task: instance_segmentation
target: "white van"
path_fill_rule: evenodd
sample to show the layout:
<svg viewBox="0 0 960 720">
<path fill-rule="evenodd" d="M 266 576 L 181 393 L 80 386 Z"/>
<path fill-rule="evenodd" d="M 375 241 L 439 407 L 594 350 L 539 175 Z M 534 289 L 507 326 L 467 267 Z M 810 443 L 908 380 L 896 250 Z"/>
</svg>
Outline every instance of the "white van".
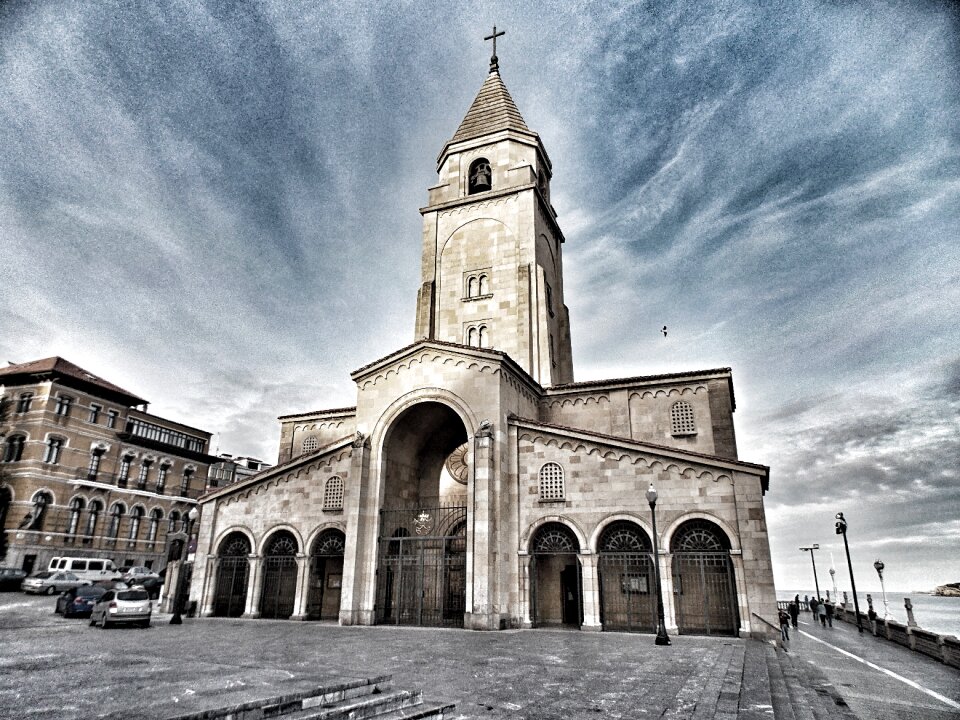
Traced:
<svg viewBox="0 0 960 720">
<path fill-rule="evenodd" d="M 48 566 L 48 571 L 69 571 L 81 579 L 93 582 L 112 579 L 119 575 L 116 567 L 111 559 L 105 558 L 73 557 L 53 557 Z"/>
</svg>

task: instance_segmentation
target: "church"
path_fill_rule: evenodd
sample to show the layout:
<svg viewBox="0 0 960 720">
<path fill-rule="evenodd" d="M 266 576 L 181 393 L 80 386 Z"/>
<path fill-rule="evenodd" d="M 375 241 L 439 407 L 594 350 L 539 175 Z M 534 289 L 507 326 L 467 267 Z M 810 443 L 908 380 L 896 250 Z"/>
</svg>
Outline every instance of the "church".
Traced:
<svg viewBox="0 0 960 720">
<path fill-rule="evenodd" d="M 654 632 L 658 629 L 658 586 L 668 633 L 721 635 L 762 634 L 777 613 L 763 498 L 769 484 L 769 468 L 738 459 L 733 420 L 735 401 L 730 368 L 575 383 L 562 257 L 565 240 L 550 200 L 553 165 L 540 136 L 528 127 L 502 80 L 495 47 L 488 74 L 462 122 L 437 156 L 438 179 L 420 212 L 423 220 L 421 269 L 413 343 L 355 370 L 356 406 L 282 415 L 278 465 L 202 496 L 190 596 L 204 616 L 331 620 L 344 625 L 394 624 L 461 627 L 480 630 L 568 626 L 579 629 Z"/>
</svg>

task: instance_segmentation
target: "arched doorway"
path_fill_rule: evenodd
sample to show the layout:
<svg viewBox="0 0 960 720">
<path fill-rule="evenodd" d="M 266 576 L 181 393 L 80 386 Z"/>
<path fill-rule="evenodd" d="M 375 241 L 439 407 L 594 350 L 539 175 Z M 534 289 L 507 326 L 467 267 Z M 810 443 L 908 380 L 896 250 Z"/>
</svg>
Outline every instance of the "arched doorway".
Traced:
<svg viewBox="0 0 960 720">
<path fill-rule="evenodd" d="M 246 536 L 239 532 L 233 532 L 222 541 L 219 548 L 213 615 L 227 617 L 238 617 L 244 613 L 249 577 L 249 556 L 252 549 Z"/>
<path fill-rule="evenodd" d="M 466 589 L 466 492 L 469 476 L 466 455 L 467 432 L 463 422 L 453 409 L 439 402 L 425 401 L 403 411 L 386 433 L 383 448 L 384 497 L 380 512 L 377 587 L 375 616 L 378 623 L 463 627 Z"/>
<path fill-rule="evenodd" d="M 691 519 L 677 528 L 671 541 L 671 550 L 673 554 L 673 578 L 678 630 L 681 634 L 738 635 L 739 623 L 734 573 L 730 555 L 730 541 L 719 525 L 704 519 Z"/>
<path fill-rule="evenodd" d="M 307 609 L 307 619 L 333 620 L 339 617 L 343 563 L 345 548 L 345 537 L 343 532 L 337 529 L 329 529 L 322 532 L 313 543 L 310 555 L 310 570 Z"/>
<path fill-rule="evenodd" d="M 600 609 L 601 623 L 604 630 L 652 632 L 656 630 L 657 624 L 656 610 L 657 602 L 651 543 L 645 531 L 635 523 L 628 521 L 614 521 L 603 530 L 598 543 L 598 569 L 600 593 Z"/>
<path fill-rule="evenodd" d="M 534 626 L 554 626 L 565 625 L 578 627 L 583 623 L 582 574 L 577 556 L 580 550 L 577 538 L 569 528 L 558 522 L 544 524 L 534 535 L 530 544 L 531 610 L 531 620 Z"/>
<path fill-rule="evenodd" d="M 263 578 L 260 602 L 260 618 L 288 619 L 294 611 L 297 576 L 297 561 L 298 543 L 290 531 L 280 530 L 273 534 L 267 543 L 263 559 Z"/>
</svg>

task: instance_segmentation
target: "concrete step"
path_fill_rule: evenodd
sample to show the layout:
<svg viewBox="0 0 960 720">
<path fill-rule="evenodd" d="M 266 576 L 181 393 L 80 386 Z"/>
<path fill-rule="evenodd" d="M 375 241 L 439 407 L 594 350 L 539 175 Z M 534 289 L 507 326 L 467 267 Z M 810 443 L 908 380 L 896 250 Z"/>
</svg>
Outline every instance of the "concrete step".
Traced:
<svg viewBox="0 0 960 720">
<path fill-rule="evenodd" d="M 422 703 L 419 705 L 400 709 L 381 715 L 377 716 L 377 720 L 417 720 L 433 718 L 442 718 L 451 714 L 456 706 L 456 703 Z"/>
<path fill-rule="evenodd" d="M 343 701 L 327 706 L 308 708 L 285 713 L 279 716 L 282 720 L 361 720 L 369 718 L 379 718 L 388 713 L 422 705 L 422 690 L 394 690 Z"/>
<path fill-rule="evenodd" d="M 167 720 L 261 720 L 268 718 L 285 717 L 287 713 L 345 701 L 364 696 L 379 694 L 390 688 L 393 679 L 389 674 L 370 678 L 349 678 L 333 680 L 307 689 L 266 698 L 260 698 L 224 706 L 214 709 L 200 710 L 172 717 Z"/>
<path fill-rule="evenodd" d="M 783 670 L 778 657 L 777 649 L 772 645 L 767 644 L 764 651 L 774 714 L 775 720 L 796 720 Z"/>
<path fill-rule="evenodd" d="M 772 646 L 759 640 L 746 640 L 742 672 L 741 685 L 737 715 L 738 720 L 773 720 L 774 716 L 770 676 L 767 664 L 766 649 Z"/>
<path fill-rule="evenodd" d="M 777 657 L 787 683 L 792 708 L 796 720 L 858 720 L 856 716 L 833 685 L 829 682 L 824 674 L 814 665 L 782 651 L 778 649 Z"/>
</svg>

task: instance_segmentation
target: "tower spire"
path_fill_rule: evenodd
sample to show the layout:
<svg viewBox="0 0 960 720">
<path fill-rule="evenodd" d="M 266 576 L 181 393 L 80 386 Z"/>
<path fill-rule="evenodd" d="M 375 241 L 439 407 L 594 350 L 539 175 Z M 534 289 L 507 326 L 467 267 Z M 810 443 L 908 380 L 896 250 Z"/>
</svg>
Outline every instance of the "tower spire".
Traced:
<svg viewBox="0 0 960 720">
<path fill-rule="evenodd" d="M 490 62 L 490 72 L 498 72 L 498 58 L 496 52 L 496 43 L 497 37 L 505 35 L 505 31 L 501 31 L 498 33 L 495 25 L 494 24 L 492 34 L 484 37 L 484 40 L 492 40 L 493 44 L 492 49 L 492 54 Z"/>
</svg>

